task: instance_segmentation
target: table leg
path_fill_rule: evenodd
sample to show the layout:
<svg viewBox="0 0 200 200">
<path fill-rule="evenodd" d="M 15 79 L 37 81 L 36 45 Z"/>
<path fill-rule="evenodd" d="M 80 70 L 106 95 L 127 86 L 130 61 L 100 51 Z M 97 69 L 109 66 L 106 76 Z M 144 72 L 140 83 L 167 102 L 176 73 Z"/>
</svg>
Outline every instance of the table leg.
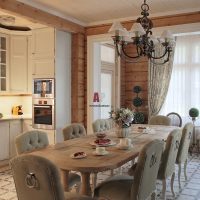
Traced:
<svg viewBox="0 0 200 200">
<path fill-rule="evenodd" d="M 62 183 L 64 188 L 64 191 L 68 192 L 69 190 L 69 181 L 68 183 L 69 177 L 69 171 L 67 170 L 60 170 L 61 178 Z"/>
<path fill-rule="evenodd" d="M 92 193 L 90 185 L 90 173 L 83 173 L 82 171 L 81 175 L 82 179 L 81 192 L 81 194 L 91 196 Z"/>
</svg>

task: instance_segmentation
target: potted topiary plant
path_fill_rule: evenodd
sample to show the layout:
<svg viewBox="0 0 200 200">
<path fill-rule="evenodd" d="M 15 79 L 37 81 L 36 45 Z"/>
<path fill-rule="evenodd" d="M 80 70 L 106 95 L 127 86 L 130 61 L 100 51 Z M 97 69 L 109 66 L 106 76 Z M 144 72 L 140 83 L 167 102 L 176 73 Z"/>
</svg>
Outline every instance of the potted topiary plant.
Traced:
<svg viewBox="0 0 200 200">
<path fill-rule="evenodd" d="M 189 111 L 189 115 L 192 119 L 192 121 L 195 121 L 196 119 L 199 115 L 199 110 L 196 108 L 191 108 Z"/>
<path fill-rule="evenodd" d="M 142 106 L 143 102 L 143 101 L 139 96 L 139 94 L 142 90 L 140 86 L 136 86 L 133 88 L 133 92 L 137 94 L 137 95 L 133 100 L 133 104 L 136 108 L 136 112 L 134 114 L 134 119 L 133 123 L 140 124 L 144 123 L 145 119 L 144 114 L 141 112 L 139 112 L 139 107 Z"/>
</svg>

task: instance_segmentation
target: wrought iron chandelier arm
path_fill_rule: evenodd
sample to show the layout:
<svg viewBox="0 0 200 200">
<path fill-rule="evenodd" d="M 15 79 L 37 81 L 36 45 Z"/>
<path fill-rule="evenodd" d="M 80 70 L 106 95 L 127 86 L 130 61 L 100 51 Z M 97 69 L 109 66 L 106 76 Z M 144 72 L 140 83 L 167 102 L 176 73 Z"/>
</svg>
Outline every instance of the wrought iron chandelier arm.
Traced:
<svg viewBox="0 0 200 200">
<path fill-rule="evenodd" d="M 122 55 L 119 50 L 118 43 L 115 42 L 115 48 L 117 51 L 117 55 L 121 57 Z"/>
<path fill-rule="evenodd" d="M 141 57 L 142 53 L 141 55 L 142 51 L 142 47 L 138 46 L 137 47 L 137 54 L 139 55 L 135 56 L 131 56 L 126 53 L 125 49 L 126 45 L 124 44 L 122 44 L 122 51 L 125 56 L 129 58 L 137 58 Z"/>
<path fill-rule="evenodd" d="M 168 32 L 170 31 L 166 31 L 162 32 L 164 33 L 162 37 L 165 38 L 165 42 L 159 43 L 163 45 L 164 50 L 162 51 L 162 55 L 156 56 L 156 52 L 155 54 L 157 42 L 161 42 L 160 40 L 156 41 L 152 35 L 153 22 L 152 21 L 149 17 L 149 5 L 145 2 L 148 0 L 144 0 L 144 2 L 141 6 L 141 11 L 142 9 L 141 15 L 143 15 L 136 20 L 137 23 L 133 24 L 133 25 L 130 32 L 134 34 L 133 38 L 131 33 L 127 34 L 126 28 L 125 31 L 121 24 L 119 25 L 113 24 L 110 31 L 111 32 L 116 29 L 118 31 L 114 37 L 113 35 L 113 39 L 116 47 L 116 51 L 119 56 L 125 58 L 134 60 L 142 56 L 147 56 L 149 60 L 153 63 L 157 64 L 155 61 L 159 62 L 159 58 L 161 62 L 165 63 L 169 61 L 170 55 L 173 49 L 173 46 L 166 40 L 172 38 L 172 35 Z M 128 52 L 127 53 L 126 48 L 131 43 L 136 50 L 137 55 L 131 55 L 133 54 Z M 127 43 L 126 37 L 131 37 L 132 41 L 128 42 Z M 119 33 L 120 31 L 124 33 L 124 37 L 120 32 L 120 36 Z"/>
<path fill-rule="evenodd" d="M 158 57 L 152 55 L 152 52 L 149 56 L 150 58 L 155 59 L 160 59 L 163 58 L 168 52 L 168 58 L 170 54 L 171 51 L 173 51 L 169 49 L 171 48 L 166 48 L 164 54 Z"/>
</svg>

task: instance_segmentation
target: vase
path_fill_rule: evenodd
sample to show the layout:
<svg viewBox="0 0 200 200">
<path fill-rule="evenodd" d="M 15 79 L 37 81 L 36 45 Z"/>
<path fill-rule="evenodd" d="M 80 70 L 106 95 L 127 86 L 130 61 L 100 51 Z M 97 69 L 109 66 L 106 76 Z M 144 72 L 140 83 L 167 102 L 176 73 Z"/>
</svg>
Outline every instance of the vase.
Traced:
<svg viewBox="0 0 200 200">
<path fill-rule="evenodd" d="M 128 136 L 130 132 L 130 127 L 124 128 L 125 127 L 121 127 L 116 130 L 117 137 L 122 138 L 128 137 Z"/>
</svg>

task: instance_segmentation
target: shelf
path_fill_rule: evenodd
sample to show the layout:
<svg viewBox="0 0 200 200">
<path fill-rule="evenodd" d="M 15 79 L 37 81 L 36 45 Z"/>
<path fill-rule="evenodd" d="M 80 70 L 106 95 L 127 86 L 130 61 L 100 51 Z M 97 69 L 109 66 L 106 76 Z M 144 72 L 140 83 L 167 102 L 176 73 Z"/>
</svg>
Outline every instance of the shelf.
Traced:
<svg viewBox="0 0 200 200">
<path fill-rule="evenodd" d="M 1 93 L 0 91 L 0 97 L 3 96 L 32 96 L 32 94 L 28 94 L 27 92 L 27 94 L 13 93 L 14 94 L 10 93 Z"/>
</svg>

